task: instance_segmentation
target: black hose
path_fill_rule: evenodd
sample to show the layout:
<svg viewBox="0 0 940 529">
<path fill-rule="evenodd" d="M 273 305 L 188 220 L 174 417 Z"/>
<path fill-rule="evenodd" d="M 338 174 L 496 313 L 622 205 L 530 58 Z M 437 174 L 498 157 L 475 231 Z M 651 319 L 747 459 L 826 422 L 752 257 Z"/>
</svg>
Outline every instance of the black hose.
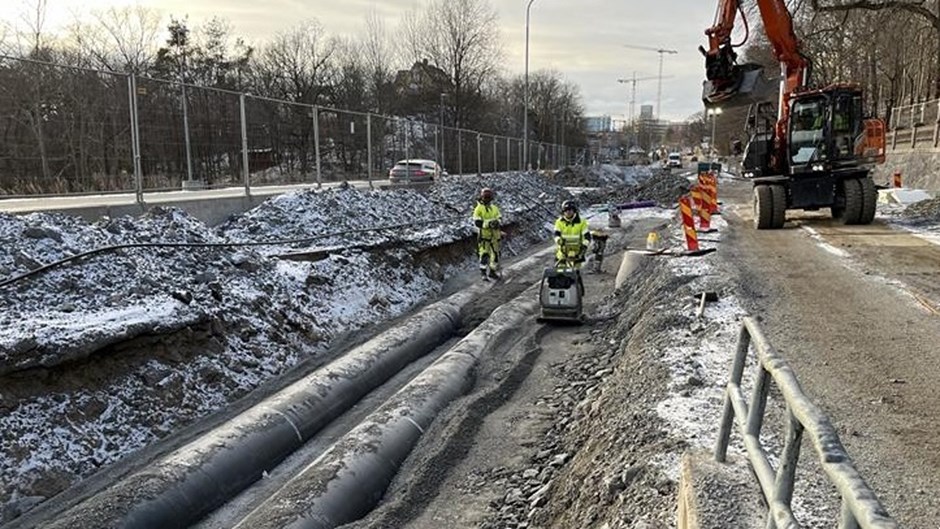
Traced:
<svg viewBox="0 0 940 529">
<path fill-rule="evenodd" d="M 316 236 L 301 238 L 269 241 L 206 243 L 169 243 L 165 242 L 149 243 L 131 243 L 107 246 L 94 249 L 67 257 L 41 266 L 37 268 L 5 280 L 0 281 L 0 288 L 47 271 L 70 262 L 104 253 L 131 248 L 209 248 L 284 245 L 313 242 L 317 240 L 356 233 L 363 233 L 408 227 L 423 224 L 439 223 L 464 219 L 460 217 L 450 217 L 419 222 L 409 222 L 377 227 L 353 229 Z"/>
</svg>

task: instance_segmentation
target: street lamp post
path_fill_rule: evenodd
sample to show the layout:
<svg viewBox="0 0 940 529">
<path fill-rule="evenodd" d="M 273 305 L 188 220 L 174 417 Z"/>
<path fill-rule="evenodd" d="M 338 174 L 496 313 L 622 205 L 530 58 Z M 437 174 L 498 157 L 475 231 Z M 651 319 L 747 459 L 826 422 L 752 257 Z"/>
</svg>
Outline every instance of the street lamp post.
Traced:
<svg viewBox="0 0 940 529">
<path fill-rule="evenodd" d="M 440 164 L 442 168 L 446 167 L 445 144 L 446 146 L 446 135 L 444 127 L 444 99 L 447 93 L 440 93 L 440 126 L 439 128 L 441 133 L 440 158 Z"/>
<path fill-rule="evenodd" d="M 713 152 L 712 161 L 717 161 L 717 144 L 715 136 L 716 132 L 716 128 L 717 116 L 721 114 L 722 112 L 721 108 L 713 108 L 707 110 L 707 115 L 711 116 L 712 122 L 712 130 L 710 140 L 712 152 Z"/>
<path fill-rule="evenodd" d="M 532 3 L 536 0 L 529 0 L 527 4 L 526 11 L 525 49 L 525 62 L 524 85 L 524 126 L 523 157 L 525 162 L 527 170 L 529 166 L 528 151 L 528 119 L 529 97 L 529 84 L 528 80 L 529 58 L 529 32 L 530 10 Z"/>
</svg>

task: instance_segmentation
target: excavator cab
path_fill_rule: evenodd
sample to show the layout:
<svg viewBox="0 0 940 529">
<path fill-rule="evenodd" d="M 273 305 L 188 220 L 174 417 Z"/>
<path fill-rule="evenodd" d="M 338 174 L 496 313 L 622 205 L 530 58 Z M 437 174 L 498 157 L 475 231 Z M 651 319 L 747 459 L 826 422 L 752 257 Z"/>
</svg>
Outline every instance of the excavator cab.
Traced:
<svg viewBox="0 0 940 529">
<path fill-rule="evenodd" d="M 789 137 L 787 155 L 791 174 L 826 171 L 852 170 L 877 163 L 884 152 L 884 136 L 883 127 L 879 130 L 875 125 L 881 121 L 865 119 L 862 93 L 859 88 L 849 85 L 833 85 L 823 89 L 798 93 L 791 97 L 789 119 Z"/>
<path fill-rule="evenodd" d="M 774 127 L 777 117 L 776 105 L 770 101 L 750 105 L 748 113 L 745 130 L 748 136 L 748 141 L 743 153 L 742 164 L 743 175 L 747 178 L 759 177 L 764 175 L 773 174 L 772 157 L 774 150 Z"/>
</svg>

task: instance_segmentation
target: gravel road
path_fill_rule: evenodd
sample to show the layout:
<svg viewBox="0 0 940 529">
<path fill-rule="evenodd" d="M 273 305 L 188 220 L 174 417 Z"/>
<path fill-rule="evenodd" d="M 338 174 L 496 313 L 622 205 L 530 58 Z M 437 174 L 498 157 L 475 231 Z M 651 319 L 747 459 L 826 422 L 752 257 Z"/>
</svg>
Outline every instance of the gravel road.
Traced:
<svg viewBox="0 0 940 529">
<path fill-rule="evenodd" d="M 819 215 L 788 212 L 788 221 L 782 230 L 758 231 L 751 228 L 750 185 L 742 183 L 725 187 L 726 215 L 730 228 L 721 255 L 730 271 L 735 269 L 741 297 L 754 315 L 762 318 L 764 328 L 777 349 L 791 362 L 806 393 L 828 413 L 859 470 L 903 528 L 940 528 L 940 444 L 940 392 L 936 391 L 940 376 L 940 321 L 935 309 L 939 300 L 936 281 L 922 281 L 940 271 L 937 246 L 906 233 L 893 230 L 878 221 L 870 226 L 842 227 Z"/>
</svg>

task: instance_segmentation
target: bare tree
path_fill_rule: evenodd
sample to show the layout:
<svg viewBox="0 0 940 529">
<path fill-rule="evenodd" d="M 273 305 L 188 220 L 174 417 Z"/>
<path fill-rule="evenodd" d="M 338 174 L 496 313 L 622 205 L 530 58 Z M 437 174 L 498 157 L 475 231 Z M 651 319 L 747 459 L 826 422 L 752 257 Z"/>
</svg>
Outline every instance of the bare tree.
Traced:
<svg viewBox="0 0 940 529">
<path fill-rule="evenodd" d="M 817 11 L 830 13 L 839 12 L 867 11 L 871 12 L 886 11 L 897 13 L 909 13 L 926 22 L 932 33 L 932 49 L 930 57 L 933 63 L 931 85 L 929 94 L 935 97 L 940 95 L 940 2 L 932 0 L 831 0 L 827 3 L 822 0 L 810 0 L 813 7 Z"/>
<path fill-rule="evenodd" d="M 125 71 L 139 73 L 146 71 L 155 61 L 157 49 L 157 38 L 161 25 L 161 15 L 156 11 L 136 4 L 136 6 L 112 7 L 107 10 L 92 12 L 96 25 L 77 23 L 71 27 L 71 38 L 78 49 L 92 56 L 101 68 L 116 71 Z"/>
<path fill-rule="evenodd" d="M 395 44 L 396 51 L 400 61 L 404 64 L 411 64 L 420 61 L 427 56 L 424 55 L 426 46 L 425 31 L 422 27 L 426 20 L 427 14 L 418 12 L 415 8 L 407 11 L 402 15 L 399 27 L 394 33 L 392 40 Z"/>
<path fill-rule="evenodd" d="M 36 54 L 43 49 L 43 31 L 45 24 L 48 0 L 35 0 L 32 4 L 27 3 L 27 11 L 23 14 L 23 19 L 30 32 L 31 49 L 33 54 Z"/>
<path fill-rule="evenodd" d="M 336 42 L 328 36 L 318 21 L 309 20 L 286 32 L 277 34 L 271 43 L 262 49 L 259 57 L 258 68 L 260 80 L 268 95 L 292 101 L 316 104 L 325 96 L 334 76 L 333 56 L 336 50 Z"/>
<path fill-rule="evenodd" d="M 453 85 L 452 103 L 458 126 L 473 126 L 469 119 L 473 114 L 472 102 L 481 100 L 481 91 L 486 82 L 496 76 L 502 52 L 499 36 L 497 13 L 488 0 L 430 0 L 422 19 L 421 30 L 416 38 L 421 55 L 448 74 Z"/>
<path fill-rule="evenodd" d="M 363 59 L 367 73 L 370 93 L 372 101 L 371 107 L 379 113 L 385 113 L 389 110 L 392 96 L 391 86 L 393 75 L 393 53 L 388 35 L 384 23 L 373 7 L 365 21 L 365 31 L 362 44 L 362 51 Z"/>
</svg>

